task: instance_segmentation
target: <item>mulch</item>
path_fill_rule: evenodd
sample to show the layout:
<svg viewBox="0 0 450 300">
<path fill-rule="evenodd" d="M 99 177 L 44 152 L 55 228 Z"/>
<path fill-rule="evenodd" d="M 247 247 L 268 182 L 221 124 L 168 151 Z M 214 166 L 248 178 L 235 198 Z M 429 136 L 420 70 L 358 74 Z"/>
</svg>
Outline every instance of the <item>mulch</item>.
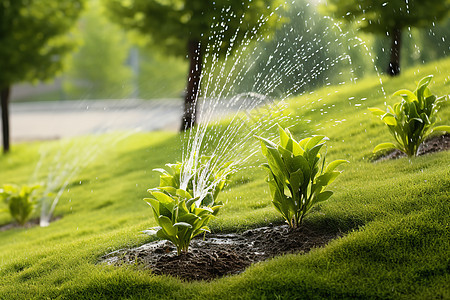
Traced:
<svg viewBox="0 0 450 300">
<path fill-rule="evenodd" d="M 440 136 L 435 136 L 428 139 L 423 142 L 419 147 L 418 152 L 418 156 L 424 155 L 436 152 L 445 151 L 450 150 L 450 133 L 445 134 Z M 402 157 L 406 157 L 406 154 L 396 149 L 384 153 L 381 155 L 376 157 L 371 161 L 375 162 L 379 162 L 392 159 L 397 159 Z"/>
<path fill-rule="evenodd" d="M 316 247 L 322 247 L 332 240 L 342 235 L 338 232 L 325 232 L 318 230 L 313 230 L 306 227 L 291 229 L 286 225 L 277 225 L 248 230 L 240 234 L 208 234 L 205 240 L 197 237 L 191 241 L 189 251 L 178 256 L 175 247 L 169 241 L 156 241 L 131 249 L 121 249 L 108 254 L 101 258 L 101 263 L 120 266 L 125 265 L 136 265 L 158 275 L 171 275 L 188 281 L 197 280 L 209 280 L 227 275 L 239 274 L 252 264 L 272 257 L 289 253 L 305 253 Z"/>
</svg>

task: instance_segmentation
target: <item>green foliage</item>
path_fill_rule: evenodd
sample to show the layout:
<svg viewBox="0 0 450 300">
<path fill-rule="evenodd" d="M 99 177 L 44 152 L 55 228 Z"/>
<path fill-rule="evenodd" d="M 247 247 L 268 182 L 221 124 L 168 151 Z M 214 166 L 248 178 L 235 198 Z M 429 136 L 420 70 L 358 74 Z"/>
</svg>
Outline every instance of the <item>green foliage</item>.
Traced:
<svg viewBox="0 0 450 300">
<path fill-rule="evenodd" d="M 255 91 L 264 95 L 278 98 L 302 93 L 306 90 L 312 90 L 326 84 L 334 84 L 348 80 L 350 76 L 362 77 L 363 72 L 370 70 L 370 61 L 365 59 L 363 50 L 357 44 L 361 42 L 356 40 L 354 34 L 354 28 L 336 26 L 336 22 L 330 18 L 319 14 L 316 7 L 305 0 L 296 0 L 289 4 L 288 8 L 278 13 L 284 22 L 277 28 L 270 39 L 263 38 L 252 42 L 251 46 L 243 53 L 232 58 L 236 61 L 229 64 L 231 68 L 226 70 L 222 80 L 218 84 L 222 86 L 230 85 L 223 90 L 235 90 L 239 92 Z M 235 81 L 228 78 L 234 75 L 235 64 L 246 70 L 244 76 L 239 72 Z M 222 68 L 216 68 L 215 80 L 221 76 Z"/>
<path fill-rule="evenodd" d="M 392 106 L 388 106 L 387 112 L 377 108 L 368 108 L 373 114 L 380 117 L 388 127 L 390 132 L 395 139 L 397 143 L 383 143 L 376 146 L 373 151 L 374 152 L 385 149 L 390 149 L 394 148 L 403 152 L 409 156 L 416 156 L 420 144 L 434 131 L 445 131 L 450 132 L 450 126 L 438 126 L 433 128 L 437 119 L 437 114 L 442 104 L 448 100 L 448 96 L 438 97 L 432 94 L 428 87 L 433 76 L 430 75 L 420 80 L 414 93 L 405 89 L 395 92 L 393 96 L 400 96 L 404 99 Z"/>
<path fill-rule="evenodd" d="M 182 184 L 182 174 L 184 167 L 183 163 L 167 164 L 168 170 L 162 169 L 154 169 L 161 172 L 160 179 L 160 186 L 156 188 L 148 190 L 152 197 L 143 199 L 152 207 L 155 219 L 159 226 L 143 232 L 151 235 L 156 234 L 159 238 L 171 241 L 177 248 L 178 256 L 183 252 L 187 252 L 191 239 L 202 233 L 211 232 L 207 225 L 210 220 L 217 215 L 219 208 L 223 206 L 222 202 L 216 200 L 219 193 L 225 185 L 227 180 L 227 176 L 224 172 L 228 165 L 218 170 L 213 170 L 206 179 L 204 185 L 206 190 L 198 196 L 193 197 L 196 190 L 196 185 L 200 184 L 201 178 L 205 173 L 205 169 L 210 165 L 211 157 L 202 157 L 200 167 L 194 174 L 188 175 L 189 179 L 186 186 Z"/>
<path fill-rule="evenodd" d="M 16 185 L 12 184 L 4 184 L 0 191 L 0 200 L 3 200 L 8 206 L 9 211 L 11 215 L 19 224 L 23 226 L 29 219 L 34 211 L 37 205 L 38 193 L 36 193 L 38 188 L 41 186 L 37 185 L 31 186 L 24 185 L 20 187 Z"/>
<path fill-rule="evenodd" d="M 67 33 L 73 26 L 83 8 L 84 0 L 31 0 L 27 1 L 21 0 L 14 1 L 6 0 L 0 0 L 0 83 L 0 88 L 5 88 L 16 82 L 42 80 L 50 79 L 62 68 L 65 55 L 71 51 L 75 45 L 74 40 Z"/>
<path fill-rule="evenodd" d="M 130 97 L 132 90 L 131 80 L 133 75 L 130 67 L 126 64 L 130 48 L 130 44 L 127 40 L 124 32 L 116 24 L 112 24 L 105 16 L 100 6 L 97 1 L 91 1 L 86 12 L 82 17 L 78 25 L 81 39 L 83 42 L 78 51 L 73 55 L 69 61 L 69 67 L 64 78 L 64 91 L 70 99 L 81 99 L 85 98 L 96 99 L 125 98 Z"/>
<path fill-rule="evenodd" d="M 139 91 L 139 98 L 145 99 L 168 98 L 180 98 L 183 94 L 186 83 L 186 79 L 187 65 L 185 60 L 179 57 L 174 57 L 168 56 L 158 50 L 156 46 L 147 49 L 143 47 L 139 47 L 139 73 L 137 79 L 137 83 Z"/>
<path fill-rule="evenodd" d="M 246 36 L 247 32 L 253 29 L 260 29 L 268 25 L 273 25 L 277 19 L 274 15 L 264 24 L 260 24 L 260 18 L 262 14 L 269 15 L 272 9 L 282 3 L 278 0 L 221 0 L 215 1 L 193 0 L 176 0 L 172 1 L 146 0 L 103 0 L 112 20 L 128 29 L 136 30 L 146 36 L 150 35 L 149 42 L 161 48 L 167 53 L 185 57 L 187 44 L 189 40 L 201 41 L 205 47 L 208 43 L 212 45 L 221 40 L 220 47 L 218 42 L 216 51 L 226 52 L 229 48 L 238 46 L 240 41 Z M 211 36 L 209 34 L 213 25 L 226 21 L 227 29 L 218 34 Z"/>
<path fill-rule="evenodd" d="M 261 137 L 257 137 L 261 142 L 261 147 L 263 154 L 267 159 L 268 163 L 262 165 L 269 170 L 268 180 L 273 204 L 286 220 L 290 227 L 296 228 L 300 225 L 305 214 L 317 203 L 327 200 L 334 193 L 330 190 L 325 191 L 326 187 L 336 179 L 340 172 L 334 169 L 347 160 L 336 160 L 328 164 L 327 168 L 324 169 L 326 154 L 321 156 L 319 152 L 325 144 L 324 140 L 325 136 L 317 136 L 305 138 L 298 142 L 294 139 L 288 129 L 279 128 L 280 136 L 280 143 L 276 144 L 268 140 Z"/>
<path fill-rule="evenodd" d="M 387 32 L 391 32 L 393 28 L 419 27 L 423 27 L 445 18 L 448 14 L 450 7 L 450 0 L 429 0 L 425 1 L 421 0 L 397 1 L 371 0 L 329 0 L 324 8 L 326 12 L 332 14 L 334 17 L 358 24 L 358 27 L 365 31 L 385 34 Z"/>
<path fill-rule="evenodd" d="M 373 164 L 363 157 L 373 149 L 367 138 L 376 144 L 388 138 L 389 133 L 379 121 L 367 117 L 367 106 L 382 106 L 386 99 L 379 82 L 379 78 L 375 76 L 350 84 L 328 87 L 288 101 L 294 114 L 311 121 L 309 134 L 323 134 L 329 135 L 327 160 L 342 158 L 352 161 L 338 179 L 339 188 L 330 199 L 314 207 L 303 220 L 304 226 L 325 233 L 340 231 L 343 236 L 305 255 L 300 253 L 281 256 L 252 266 L 242 273 L 211 281 L 188 282 L 169 276 L 159 276 L 135 266 L 108 266 L 97 264 L 98 258 L 115 250 L 139 246 L 148 242 L 148 237 L 136 232 L 157 225 L 148 215 L 148 204 L 139 199 L 146 197 L 144 186 L 159 186 L 159 174 L 148 170 L 180 157 L 179 134 L 167 132 L 137 133 L 128 137 L 94 160 L 65 190 L 55 213 L 63 217 L 48 227 L 0 229 L 0 294 L 6 299 L 48 298 L 77 299 L 109 298 L 148 299 L 292 299 L 300 297 L 315 299 L 344 298 L 373 299 L 450 299 L 448 257 L 450 249 L 448 234 L 449 199 L 450 195 L 448 169 L 450 156 L 444 152 L 421 156 L 406 164 L 404 159 L 386 161 L 382 164 Z M 231 186 L 218 197 L 227 204 L 208 225 L 214 232 L 234 232 L 262 226 L 268 222 L 276 223 L 280 215 L 272 206 L 270 196 L 265 192 L 264 168 L 249 168 L 233 177 Z M 15 150 L 7 156 L 0 156 L 0 182 L 27 182 L 39 157 L 39 150 L 42 145 L 50 147 L 49 154 L 60 151 L 60 143 L 52 141 L 16 144 Z M 434 64 L 407 69 L 400 78 L 383 78 L 383 90 L 395 91 L 401 86 L 414 91 L 416 74 L 435 74 L 433 92 L 442 95 L 450 93 L 449 77 L 450 58 Z M 291 132 L 300 135 L 305 128 L 296 121 L 289 121 Z M 450 105 L 442 107 L 439 115 L 443 122 L 450 120 Z M 0 214 L 0 226 L 11 221 L 8 214 Z M 105 135 L 96 135 L 95 140 L 103 140 Z M 329 113 L 321 116 L 321 107 Z M 324 100 L 313 103 L 319 96 Z"/>
<path fill-rule="evenodd" d="M 450 0 L 419 0 L 397 1 L 373 0 L 329 0 L 326 5 L 323 5 L 324 11 L 339 20 L 354 23 L 360 29 L 364 31 L 388 36 L 391 40 L 390 45 L 390 59 L 387 70 L 387 74 L 394 76 L 400 74 L 400 68 L 402 40 L 402 32 L 405 28 L 430 26 L 446 18 L 449 14 L 450 8 Z M 433 48 L 426 44 L 425 48 Z"/>
<path fill-rule="evenodd" d="M 208 194 L 204 199 L 194 198 L 185 190 L 168 187 L 160 187 L 148 190 L 152 197 L 143 199 L 152 207 L 155 219 L 160 227 L 153 228 L 144 232 L 151 235 L 156 234 L 159 238 L 171 241 L 177 248 L 178 256 L 183 252 L 187 252 L 191 239 L 199 234 L 211 231 L 207 225 L 211 218 L 217 214 L 222 204 L 221 202 L 215 202 L 211 194 Z"/>
</svg>

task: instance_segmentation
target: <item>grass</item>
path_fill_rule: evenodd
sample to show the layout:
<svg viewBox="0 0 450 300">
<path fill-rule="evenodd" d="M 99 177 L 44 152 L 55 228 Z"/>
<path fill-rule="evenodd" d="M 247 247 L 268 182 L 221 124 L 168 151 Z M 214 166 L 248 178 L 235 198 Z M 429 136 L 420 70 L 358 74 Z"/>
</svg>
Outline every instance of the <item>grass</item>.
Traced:
<svg viewBox="0 0 450 300">
<path fill-rule="evenodd" d="M 134 266 L 120 268 L 96 264 L 100 256 L 117 249 L 139 245 L 153 239 L 139 232 L 155 225 L 150 209 L 142 199 L 147 196 L 146 189 L 158 185 L 158 174 L 150 170 L 180 158 L 181 137 L 175 133 L 161 132 L 133 134 L 110 146 L 114 136 L 98 136 L 94 145 L 104 145 L 94 161 L 85 168 L 69 185 L 54 213 L 61 218 L 48 227 L 17 228 L 0 232 L 0 299 L 52 298 L 71 299 L 105 299 L 116 298 L 139 299 L 230 299 L 345 298 L 450 299 L 450 241 L 449 237 L 450 207 L 450 158 L 447 151 L 411 159 L 406 158 L 378 163 L 369 162 L 374 145 L 391 140 L 387 128 L 366 110 L 371 106 L 384 107 L 384 102 L 391 104 L 399 100 L 388 96 L 400 88 L 414 89 L 416 80 L 433 73 L 435 78 L 430 87 L 435 94 L 441 95 L 450 93 L 450 58 L 434 64 L 406 71 L 401 77 L 393 79 L 383 77 L 381 86 L 378 78 L 368 78 L 357 83 L 325 88 L 314 93 L 290 100 L 292 114 L 298 116 L 289 124 L 296 138 L 301 138 L 305 131 L 309 134 L 324 134 L 328 136 L 328 159 L 344 158 L 352 162 L 342 167 L 345 171 L 332 185 L 333 197 L 313 209 L 305 220 L 305 225 L 322 229 L 337 228 L 347 234 L 323 247 L 306 254 L 285 255 L 252 266 L 242 274 L 207 282 L 186 283 L 175 278 L 152 275 L 150 271 Z M 227 203 L 211 226 L 214 231 L 239 231 L 273 222 L 281 222 L 281 218 L 271 205 L 264 178 L 266 172 L 257 167 L 236 175 L 230 187 L 219 197 Z M 55 153 L 59 147 L 86 149 L 94 144 L 92 137 L 79 137 L 69 143 L 51 142 L 14 145 L 10 155 L 0 157 L 0 182 L 27 183 L 39 158 L 39 150 L 43 145 Z M 450 110 L 448 106 L 442 110 L 440 124 L 450 123 Z M 8 215 L 1 214 L 0 225 L 11 221 Z M 51 165 L 56 161 L 50 156 L 43 165 Z M 38 174 L 42 180 L 46 174 Z"/>
</svg>

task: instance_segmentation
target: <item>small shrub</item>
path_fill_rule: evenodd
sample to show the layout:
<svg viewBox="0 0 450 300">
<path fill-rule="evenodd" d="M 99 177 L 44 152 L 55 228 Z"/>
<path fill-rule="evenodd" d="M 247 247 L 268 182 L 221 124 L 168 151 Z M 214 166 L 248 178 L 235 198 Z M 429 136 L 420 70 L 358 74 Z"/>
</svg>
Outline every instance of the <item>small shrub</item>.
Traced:
<svg viewBox="0 0 450 300">
<path fill-rule="evenodd" d="M 181 173 L 184 167 L 182 163 L 171 164 L 167 164 L 168 170 L 162 169 L 155 169 L 161 173 L 159 187 L 148 190 L 152 197 L 144 199 L 152 208 L 155 219 L 159 226 L 143 232 L 151 235 L 155 235 L 160 238 L 171 241 L 177 248 L 178 256 L 183 252 L 187 252 L 191 239 L 202 233 L 211 232 L 207 225 L 211 219 L 215 217 L 224 203 L 217 201 L 218 195 L 225 185 L 228 179 L 227 172 L 229 164 L 217 170 L 213 170 L 209 172 L 209 176 L 204 177 L 204 172 L 212 158 L 202 157 L 202 163 L 195 173 L 190 176 L 186 186 L 182 187 L 181 178 Z M 195 188 L 199 180 L 206 180 L 205 187 L 205 191 L 194 197 Z"/>
<path fill-rule="evenodd" d="M 325 136 L 319 136 L 309 137 L 297 142 L 292 136 L 288 129 L 284 129 L 279 126 L 280 139 L 280 143 L 276 144 L 266 139 L 256 136 L 261 142 L 261 147 L 263 154 L 267 159 L 268 163 L 262 165 L 269 171 L 268 181 L 273 204 L 276 209 L 285 219 L 290 227 L 296 228 L 301 224 L 304 216 L 315 204 L 327 200 L 334 192 L 325 189 L 329 184 L 333 182 L 340 173 L 334 169 L 341 164 L 348 162 L 345 160 L 336 160 L 328 164 L 327 168 L 324 171 L 325 159 L 326 155 L 319 153 L 325 142 Z"/>
<path fill-rule="evenodd" d="M 405 89 L 395 92 L 393 96 L 401 96 L 403 99 L 392 107 L 388 106 L 387 112 L 377 108 L 368 108 L 373 114 L 380 117 L 388 127 L 390 132 L 395 139 L 396 143 L 381 143 L 374 148 L 373 153 L 385 149 L 397 149 L 403 152 L 410 157 L 417 155 L 418 149 L 427 136 L 436 131 L 450 131 L 450 126 L 437 126 L 433 128 L 436 122 L 436 116 L 443 102 L 447 101 L 448 96 L 437 97 L 430 92 L 428 86 L 432 78 L 432 75 L 422 78 L 414 92 Z"/>
<path fill-rule="evenodd" d="M 41 187 L 39 185 L 31 186 L 24 185 L 20 187 L 16 185 L 12 184 L 5 184 L 0 190 L 0 198 L 7 204 L 9 211 L 10 215 L 22 226 L 28 221 L 32 214 L 35 210 L 37 203 L 38 196 L 37 189 Z"/>
</svg>

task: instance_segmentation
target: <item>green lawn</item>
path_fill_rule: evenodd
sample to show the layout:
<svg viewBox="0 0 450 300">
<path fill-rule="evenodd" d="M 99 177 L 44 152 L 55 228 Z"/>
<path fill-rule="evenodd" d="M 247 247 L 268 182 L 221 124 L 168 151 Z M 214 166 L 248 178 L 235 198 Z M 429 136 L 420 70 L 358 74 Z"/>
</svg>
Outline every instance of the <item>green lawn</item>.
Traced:
<svg viewBox="0 0 450 300">
<path fill-rule="evenodd" d="M 298 140 L 306 134 L 324 134 L 328 136 L 328 159 L 349 159 L 342 173 L 330 188 L 336 193 L 327 201 L 314 208 L 306 218 L 304 225 L 323 229 L 338 228 L 345 236 L 307 254 L 287 255 L 256 264 L 241 274 L 207 282 L 188 283 L 174 278 L 154 275 L 135 266 L 115 267 L 96 264 L 99 257 L 114 250 L 139 245 L 153 240 L 139 232 L 155 225 L 150 207 L 141 199 L 147 196 L 146 188 L 158 186 L 158 174 L 151 170 L 180 159 L 181 136 L 175 133 L 163 132 L 133 134 L 125 137 L 121 134 L 78 138 L 62 143 L 58 141 L 14 145 L 11 154 L 0 157 L 0 183 L 28 183 L 39 160 L 39 151 L 43 146 L 51 152 L 36 177 L 44 180 L 46 167 L 56 164 L 55 156 L 60 148 L 85 150 L 94 145 L 99 147 L 99 154 L 68 186 L 55 211 L 60 218 L 48 227 L 16 228 L 0 232 L 0 299 L 54 298 L 71 299 L 151 298 L 158 299 L 280 299 L 349 298 L 450 299 L 450 157 L 446 151 L 411 159 L 406 158 L 376 163 L 370 162 L 371 151 L 378 143 L 391 141 L 387 128 L 366 109 L 372 106 L 384 107 L 399 100 L 389 96 L 400 88 L 414 89 L 416 81 L 429 74 L 436 76 L 429 88 L 438 95 L 450 94 L 450 59 L 405 71 L 401 77 L 392 79 L 375 77 L 339 86 L 328 87 L 311 94 L 289 100 L 292 120 L 287 123 Z M 239 231 L 273 222 L 281 222 L 281 218 L 271 206 L 264 171 L 259 168 L 250 168 L 235 175 L 230 186 L 220 197 L 227 204 L 211 225 L 212 231 Z M 440 124 L 450 124 L 450 109 L 448 105 L 441 111 Z M 4 212 L 0 217 L 0 225 L 12 222 Z"/>
</svg>

